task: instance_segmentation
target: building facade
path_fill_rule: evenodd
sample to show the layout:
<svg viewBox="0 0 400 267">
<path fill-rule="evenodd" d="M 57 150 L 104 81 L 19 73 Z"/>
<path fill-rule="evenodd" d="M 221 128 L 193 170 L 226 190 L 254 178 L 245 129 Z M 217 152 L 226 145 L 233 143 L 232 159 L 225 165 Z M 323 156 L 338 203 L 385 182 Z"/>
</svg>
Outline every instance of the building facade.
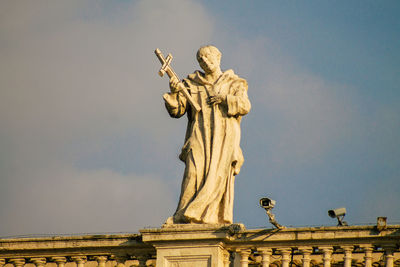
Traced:
<svg viewBox="0 0 400 267">
<path fill-rule="evenodd" d="M 192 266 L 242 267 L 249 266 L 277 267 L 302 266 L 321 266 L 328 267 L 343 266 L 347 267 L 354 266 L 400 266 L 400 225 L 389 225 L 384 229 L 379 229 L 375 226 L 312 227 L 302 228 L 269 229 L 246 229 L 241 223 L 231 225 L 183 225 L 152 229 L 142 229 L 139 234 L 121 234 L 41 237 L 29 238 L 12 238 L 0 239 L 0 267 L 94 267 L 177 266 L 181 267 Z"/>
</svg>

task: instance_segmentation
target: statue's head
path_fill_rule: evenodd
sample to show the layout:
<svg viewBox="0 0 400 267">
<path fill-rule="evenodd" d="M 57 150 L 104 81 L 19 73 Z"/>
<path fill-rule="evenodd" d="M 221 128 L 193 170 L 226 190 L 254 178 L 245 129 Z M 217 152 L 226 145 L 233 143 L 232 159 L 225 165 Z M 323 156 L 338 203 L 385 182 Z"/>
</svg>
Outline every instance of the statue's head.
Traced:
<svg viewBox="0 0 400 267">
<path fill-rule="evenodd" d="M 197 59 L 201 68 L 207 73 L 212 73 L 220 69 L 221 53 L 215 46 L 208 45 L 200 48 L 197 53 Z"/>
</svg>

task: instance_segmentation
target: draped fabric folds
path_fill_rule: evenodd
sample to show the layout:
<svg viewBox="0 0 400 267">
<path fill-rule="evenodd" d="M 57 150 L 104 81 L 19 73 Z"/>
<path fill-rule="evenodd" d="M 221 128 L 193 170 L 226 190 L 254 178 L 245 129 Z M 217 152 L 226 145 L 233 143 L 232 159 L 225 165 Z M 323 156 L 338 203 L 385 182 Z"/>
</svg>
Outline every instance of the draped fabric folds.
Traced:
<svg viewBox="0 0 400 267">
<path fill-rule="evenodd" d="M 192 97 L 203 109 L 197 113 L 190 105 L 182 93 L 168 93 L 164 94 L 165 105 L 171 117 L 179 118 L 187 113 L 188 123 L 185 141 L 179 158 L 186 164 L 183 178 L 180 198 L 178 206 L 173 218 L 173 223 L 198 223 L 221 224 L 232 223 L 233 216 L 234 178 L 239 172 L 244 160 L 240 145 L 240 125 L 241 117 L 249 112 L 251 106 L 247 93 L 247 82 L 233 73 L 232 69 L 223 73 L 212 85 L 204 79 L 204 73 L 197 71 L 182 81 Z M 227 100 L 220 104 L 211 105 L 207 104 L 207 99 L 214 95 L 225 95 Z"/>
</svg>

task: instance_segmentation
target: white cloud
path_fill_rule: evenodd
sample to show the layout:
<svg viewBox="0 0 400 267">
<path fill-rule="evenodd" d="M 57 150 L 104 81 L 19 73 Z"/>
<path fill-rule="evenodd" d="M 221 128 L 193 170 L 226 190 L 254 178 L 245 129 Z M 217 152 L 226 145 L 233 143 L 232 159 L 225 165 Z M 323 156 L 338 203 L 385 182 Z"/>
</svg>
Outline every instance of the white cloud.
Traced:
<svg viewBox="0 0 400 267">
<path fill-rule="evenodd" d="M 310 72 L 280 51 L 279 45 L 265 37 L 245 37 L 239 32 L 231 33 L 218 18 L 211 16 L 199 2 L 178 0 L 120 2 L 96 1 L 1 1 L 0 6 L 0 209 L 2 213 L 0 235 L 52 232 L 134 231 L 149 224 L 158 225 L 174 211 L 179 190 L 181 165 L 176 157 L 184 136 L 185 118 L 177 121 L 168 118 L 160 95 L 168 89 L 167 79 L 158 77 L 157 72 L 160 65 L 152 51 L 156 48 L 174 55 L 173 65 L 177 73 L 182 77 L 196 68 L 195 53 L 200 45 L 211 43 L 219 47 L 223 54 L 222 63 L 224 68 L 232 68 L 249 82 L 249 95 L 253 105 L 251 113 L 242 121 L 244 150 L 246 162 L 238 181 L 246 181 L 246 189 L 235 187 L 240 200 L 235 209 L 240 211 L 241 221 L 254 226 L 258 223 L 249 213 L 260 214 L 257 206 L 245 207 L 249 198 L 239 192 L 248 190 L 252 196 L 274 190 L 274 194 L 286 199 L 279 203 L 290 223 L 305 222 L 315 215 L 314 199 L 330 198 L 326 193 L 333 174 L 322 177 L 297 176 L 304 166 L 318 169 L 320 161 L 329 161 L 329 151 L 350 144 L 356 148 L 372 144 L 371 149 L 379 155 L 398 155 L 398 110 L 387 106 L 368 118 L 360 115 L 359 106 L 346 85 L 334 83 Z M 288 195 L 296 196 L 310 205 L 307 210 L 299 210 Z M 397 170 L 398 159 L 392 158 L 386 161 L 390 170 Z M 115 162 L 123 161 L 122 166 L 147 166 L 142 168 L 117 168 Z M 386 185 L 397 177 L 393 175 L 380 181 Z M 297 173 L 291 180 L 277 180 L 288 174 Z M 308 193 L 307 197 L 297 196 L 300 189 Z M 378 198 L 384 198 L 384 186 Z M 87 164 L 98 159 L 97 164 Z M 345 170 L 336 170 L 348 175 Z"/>
<path fill-rule="evenodd" d="M 53 231 L 62 232 L 135 230 L 148 224 L 160 224 L 176 205 L 171 200 L 168 184 L 148 169 L 148 174 L 124 173 L 99 166 L 92 170 L 80 162 L 97 152 L 101 152 L 120 136 L 142 137 L 140 141 L 132 139 L 135 158 L 126 159 L 127 164 L 133 161 L 137 164 L 151 160 L 152 152 L 145 154 L 139 149 L 144 141 L 150 152 L 157 145 L 156 155 L 163 155 L 171 142 L 165 142 L 177 126 L 168 118 L 164 109 L 161 96 L 168 88 L 167 80 L 158 77 L 159 63 L 153 52 L 157 46 L 166 53 L 180 51 L 173 65 L 185 67 L 194 65 L 195 57 L 193 52 L 199 44 L 209 40 L 214 25 L 201 5 L 193 1 L 138 1 L 111 5 L 106 1 L 42 1 L 30 2 L 2 1 L 1 6 L 0 45 L 0 142 L 2 149 L 0 156 L 1 209 L 9 215 L 2 217 L 0 234 L 12 233 L 16 234 Z M 161 161 L 152 163 L 158 165 L 167 164 Z"/>
<path fill-rule="evenodd" d="M 84 5 L 85 12 L 75 3 L 71 5 L 75 8 L 66 20 L 53 20 L 57 12 L 64 18 L 64 7 L 39 9 L 31 17 L 23 12 L 10 17 L 30 17 L 18 36 L 14 42 L 19 45 L 2 48 L 2 88 L 8 88 L 2 91 L 3 122 L 11 125 L 17 132 L 27 128 L 54 137 L 59 137 L 55 142 L 87 136 L 109 135 L 136 125 L 138 129 L 152 127 L 154 122 L 162 124 L 163 120 L 152 112 L 156 106 L 160 110 L 162 86 L 167 89 L 166 80 L 157 79 L 157 69 L 160 65 L 153 53 L 154 47 L 159 46 L 180 51 L 180 59 L 185 59 L 189 53 L 195 59 L 191 51 L 202 40 L 209 38 L 211 24 L 199 5 L 190 2 L 140 1 L 117 13 L 98 16 L 90 12 L 91 6 Z M 57 24 L 49 29 L 44 30 L 40 27 L 43 21 Z M 119 23 L 107 20 L 107 16 L 119 16 Z M 173 12 L 179 3 L 182 12 Z M 88 18 L 79 14 L 88 13 L 95 17 Z M 193 30 L 200 22 L 204 23 L 200 29 Z M 6 31 L 4 39 L 13 34 Z M 189 10 L 197 10 L 189 16 Z M 192 60 L 181 60 L 187 64 Z M 19 6 L 18 11 L 26 9 Z"/>
<path fill-rule="evenodd" d="M 249 84 L 249 96 L 253 104 L 253 111 L 258 113 L 247 116 L 256 124 L 254 131 L 255 137 L 251 140 L 263 140 L 264 147 L 269 151 L 268 162 L 275 168 L 287 168 L 288 164 L 296 166 L 318 161 L 333 147 L 337 145 L 341 140 L 351 129 L 351 122 L 357 120 L 358 115 L 353 109 L 352 97 L 346 90 L 346 85 L 329 82 L 307 70 L 303 69 L 293 60 L 284 55 L 277 44 L 268 39 L 263 37 L 247 40 L 237 36 L 231 37 L 226 37 L 232 45 L 227 52 L 226 57 L 228 61 L 227 68 L 234 67 L 240 75 L 246 78 Z M 220 42 L 227 43 L 227 39 Z"/>
<path fill-rule="evenodd" d="M 1 192 L 2 214 L 8 214 L 1 217 L 0 235 L 44 233 L 105 232 L 127 231 L 134 232 L 145 226 L 159 226 L 173 212 L 172 208 L 175 200 L 167 184 L 158 177 L 151 175 L 140 176 L 133 174 L 123 175 L 107 170 L 83 171 L 58 165 L 56 169 L 54 165 L 47 168 L 17 171 L 10 182 L 7 189 Z"/>
</svg>

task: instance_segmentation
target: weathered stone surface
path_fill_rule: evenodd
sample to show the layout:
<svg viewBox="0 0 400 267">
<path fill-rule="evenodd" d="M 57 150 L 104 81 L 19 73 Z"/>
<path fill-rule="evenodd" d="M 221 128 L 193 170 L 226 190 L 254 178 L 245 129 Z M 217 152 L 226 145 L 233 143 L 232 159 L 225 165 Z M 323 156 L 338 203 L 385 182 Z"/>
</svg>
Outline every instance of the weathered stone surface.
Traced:
<svg viewBox="0 0 400 267">
<path fill-rule="evenodd" d="M 70 236 L 0 239 L 0 265 L 7 267 L 32 267 L 36 266 L 51 267 L 108 267 L 155 266 L 159 267 L 168 266 L 228 266 L 257 266 L 270 264 L 287 265 L 292 261 L 298 265 L 308 266 L 321 265 L 336 267 L 341 266 L 396 266 L 400 265 L 400 225 L 388 225 L 385 230 L 378 231 L 375 226 L 313 227 L 277 229 L 247 229 L 242 225 L 175 224 L 161 228 L 141 230 L 141 234 L 92 235 L 80 236 Z"/>
<path fill-rule="evenodd" d="M 234 178 L 239 172 L 244 160 L 240 145 L 240 125 L 241 117 L 247 114 L 251 107 L 247 92 L 247 81 L 234 74 L 233 70 L 222 71 L 220 67 L 221 54 L 215 46 L 206 46 L 199 49 L 197 59 L 204 72 L 196 71 L 181 82 L 175 76 L 171 75 L 170 86 L 171 92 L 164 94 L 165 105 L 171 117 L 178 118 L 187 113 L 188 117 L 188 123 L 185 141 L 179 158 L 184 162 L 186 166 L 183 178 L 180 200 L 175 214 L 167 220 L 166 224 L 179 223 L 232 224 L 233 216 Z M 190 93 L 190 101 L 196 103 L 202 110 L 196 109 L 193 104 L 189 104 L 186 91 Z M 166 66 L 164 60 L 162 71 Z"/>
<path fill-rule="evenodd" d="M 234 266 L 246 266 L 257 262 L 265 265 L 272 263 L 270 255 L 281 260 L 274 262 L 287 267 L 291 259 L 292 252 L 294 261 L 309 266 L 311 262 L 314 264 L 319 263 L 325 266 L 348 266 L 351 261 L 362 262 L 367 258 L 369 262 L 377 262 L 385 255 L 389 255 L 389 261 L 394 261 L 400 259 L 400 252 L 393 253 L 393 248 L 400 245 L 400 226 L 389 226 L 386 230 L 379 232 L 372 226 L 319 227 L 315 227 L 276 229 L 255 229 L 247 230 L 244 226 L 234 227 L 227 225 L 220 227 L 216 225 L 186 225 L 182 224 L 156 229 L 142 229 L 143 241 L 151 244 L 157 249 L 157 266 L 174 266 L 164 257 L 172 257 L 176 264 L 179 260 L 188 261 L 193 259 L 192 266 L 197 266 L 197 260 L 209 259 L 214 264 L 210 266 L 222 266 L 227 262 L 227 253 L 231 253 L 234 258 L 233 262 Z M 203 251 L 196 255 L 195 251 Z"/>
<path fill-rule="evenodd" d="M 224 246 L 224 242 L 228 240 L 230 236 L 229 225 L 223 226 L 219 225 L 195 224 L 186 224 L 181 225 L 175 225 L 164 227 L 160 229 L 147 229 L 141 230 L 144 242 L 150 243 L 157 249 L 157 266 L 201 266 L 208 267 L 212 266 L 221 267 L 225 266 L 227 251 Z"/>
</svg>

